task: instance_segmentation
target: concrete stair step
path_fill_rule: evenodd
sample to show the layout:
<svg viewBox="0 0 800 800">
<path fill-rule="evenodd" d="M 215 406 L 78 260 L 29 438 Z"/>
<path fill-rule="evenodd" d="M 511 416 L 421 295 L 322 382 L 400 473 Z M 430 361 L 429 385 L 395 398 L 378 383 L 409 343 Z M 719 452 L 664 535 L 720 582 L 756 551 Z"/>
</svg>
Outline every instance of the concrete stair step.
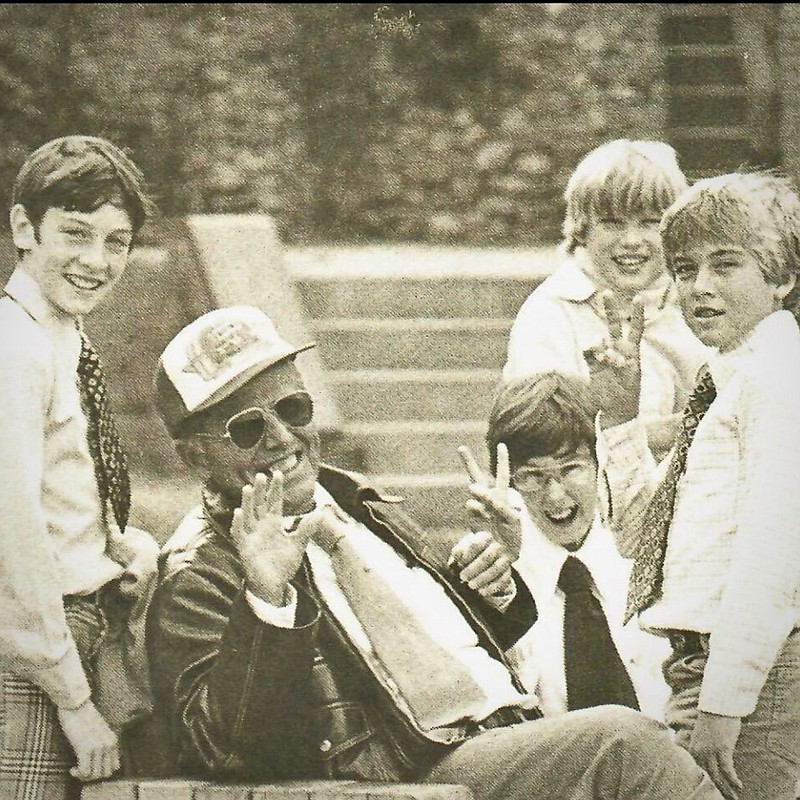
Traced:
<svg viewBox="0 0 800 800">
<path fill-rule="evenodd" d="M 341 365 L 351 369 L 373 369 L 380 368 L 401 369 L 413 365 L 419 369 L 484 368 L 494 367 L 501 368 L 505 360 L 510 323 L 509 319 L 416 319 L 371 318 L 362 318 L 317 320 L 313 326 L 315 339 L 324 362 L 330 369 Z"/>
<path fill-rule="evenodd" d="M 295 283 L 310 317 L 317 319 L 332 318 L 374 317 L 395 318 L 514 318 L 519 308 L 530 293 L 543 279 L 542 275 L 532 274 L 528 276 L 500 279 L 495 277 L 429 278 L 390 277 L 382 278 L 302 278 Z"/>
<path fill-rule="evenodd" d="M 454 420 L 473 419 L 482 420 L 487 417 L 499 377 L 499 369 L 451 370 L 430 370 L 399 369 L 395 370 L 333 370 L 327 374 L 343 420 Z"/>
<path fill-rule="evenodd" d="M 461 445 L 468 446 L 480 463 L 484 464 L 484 439 L 486 424 L 483 420 L 434 420 L 400 422 L 396 421 L 348 423 L 344 425 L 340 432 L 349 448 L 359 448 L 362 458 L 362 469 L 371 475 L 386 473 L 412 474 L 447 472 L 455 472 L 462 468 L 456 448 Z"/>
<path fill-rule="evenodd" d="M 366 317 L 411 318 L 437 317 L 450 318 L 513 318 L 526 297 L 553 268 L 558 259 L 555 248 L 511 249 L 442 248 L 412 245 L 382 245 L 367 247 L 317 247 L 289 248 L 285 255 L 285 263 L 310 316 L 317 319 Z"/>
</svg>

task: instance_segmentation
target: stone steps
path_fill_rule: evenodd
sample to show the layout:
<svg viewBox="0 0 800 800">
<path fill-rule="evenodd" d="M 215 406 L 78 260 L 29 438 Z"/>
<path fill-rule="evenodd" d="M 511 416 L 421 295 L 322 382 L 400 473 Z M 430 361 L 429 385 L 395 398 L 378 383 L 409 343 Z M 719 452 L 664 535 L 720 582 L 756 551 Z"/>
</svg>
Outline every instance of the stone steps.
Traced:
<svg viewBox="0 0 800 800">
<path fill-rule="evenodd" d="M 344 465 L 361 468 L 386 490 L 405 498 L 404 507 L 423 527 L 461 532 L 469 525 L 464 508 L 468 481 L 455 448 L 466 443 L 481 463 L 485 463 L 483 440 L 487 418 L 505 357 L 510 326 L 522 303 L 557 260 L 553 248 L 530 250 L 500 250 L 386 245 L 365 247 L 289 248 L 285 260 L 295 287 L 304 304 L 326 371 L 326 381 L 336 402 L 339 418 L 336 445 L 352 458 Z"/>
</svg>

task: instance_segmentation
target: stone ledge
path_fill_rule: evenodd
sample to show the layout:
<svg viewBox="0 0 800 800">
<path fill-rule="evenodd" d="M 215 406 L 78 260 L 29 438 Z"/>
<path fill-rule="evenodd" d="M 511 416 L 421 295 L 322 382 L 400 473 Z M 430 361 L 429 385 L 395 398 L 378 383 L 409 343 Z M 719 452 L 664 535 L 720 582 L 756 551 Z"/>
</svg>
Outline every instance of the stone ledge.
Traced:
<svg viewBox="0 0 800 800">
<path fill-rule="evenodd" d="M 394 784 L 368 783 L 340 780 L 297 781 L 268 784 L 220 784 L 196 780 L 154 779 L 104 781 L 84 786 L 81 796 L 82 800 L 348 800 L 357 798 L 361 800 L 474 800 L 471 792 L 466 786 L 446 784 Z"/>
</svg>

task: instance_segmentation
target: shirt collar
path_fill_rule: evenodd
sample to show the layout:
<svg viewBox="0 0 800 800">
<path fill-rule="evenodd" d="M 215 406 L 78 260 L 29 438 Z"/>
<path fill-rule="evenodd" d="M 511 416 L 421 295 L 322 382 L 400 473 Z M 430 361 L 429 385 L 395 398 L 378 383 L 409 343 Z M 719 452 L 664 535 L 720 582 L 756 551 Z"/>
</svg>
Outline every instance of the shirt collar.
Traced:
<svg viewBox="0 0 800 800">
<path fill-rule="evenodd" d="M 599 290 L 592 276 L 592 264 L 585 250 L 579 246 L 574 253 L 566 258 L 550 278 L 550 290 L 556 297 L 573 302 L 586 302 L 592 299 Z M 650 319 L 668 304 L 674 301 L 674 283 L 666 272 L 649 287 L 638 293 L 643 303 L 646 319 Z"/>
<path fill-rule="evenodd" d="M 25 270 L 21 266 L 17 266 L 6 284 L 5 292 L 15 301 L 35 320 L 48 330 L 60 333 L 68 329 L 75 330 L 80 321 L 66 314 L 55 307 L 45 298 L 37 281 Z"/>
<path fill-rule="evenodd" d="M 717 390 L 722 389 L 741 368 L 744 362 L 753 357 L 754 353 L 767 351 L 780 352 L 781 342 L 786 340 L 787 333 L 797 335 L 797 323 L 792 313 L 787 310 L 779 310 L 767 316 L 757 325 L 746 339 L 736 349 L 723 353 L 714 350 L 709 360 L 709 368 Z"/>
<path fill-rule="evenodd" d="M 593 578 L 597 592 L 602 600 L 610 597 L 627 578 L 625 574 L 626 562 L 618 552 L 610 532 L 596 516 L 582 545 L 577 551 L 569 551 L 551 542 L 534 524 L 524 508 L 522 514 L 523 541 L 520 558 L 521 572 L 528 571 L 531 579 L 530 588 L 537 603 L 544 605 L 550 602 L 555 595 L 561 570 L 568 556 L 576 557 L 587 567 Z"/>
</svg>

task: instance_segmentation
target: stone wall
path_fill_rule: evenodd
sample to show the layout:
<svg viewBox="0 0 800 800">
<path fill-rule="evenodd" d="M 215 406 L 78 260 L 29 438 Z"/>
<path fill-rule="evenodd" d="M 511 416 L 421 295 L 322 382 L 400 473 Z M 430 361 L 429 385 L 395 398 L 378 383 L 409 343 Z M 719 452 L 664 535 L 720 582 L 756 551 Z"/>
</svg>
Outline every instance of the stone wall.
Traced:
<svg viewBox="0 0 800 800">
<path fill-rule="evenodd" d="M 5 146 L 0 154 L 0 184 L 8 188 L 26 152 L 51 136 L 78 131 L 99 132 L 129 147 L 147 172 L 163 214 L 260 211 L 276 216 L 286 241 L 399 240 L 497 245 L 551 241 L 558 237 L 564 181 L 582 154 L 601 141 L 622 136 L 658 136 L 662 126 L 654 21 L 658 8 L 648 4 L 220 4 L 7 4 L 0 8 L 0 123 Z"/>
</svg>

